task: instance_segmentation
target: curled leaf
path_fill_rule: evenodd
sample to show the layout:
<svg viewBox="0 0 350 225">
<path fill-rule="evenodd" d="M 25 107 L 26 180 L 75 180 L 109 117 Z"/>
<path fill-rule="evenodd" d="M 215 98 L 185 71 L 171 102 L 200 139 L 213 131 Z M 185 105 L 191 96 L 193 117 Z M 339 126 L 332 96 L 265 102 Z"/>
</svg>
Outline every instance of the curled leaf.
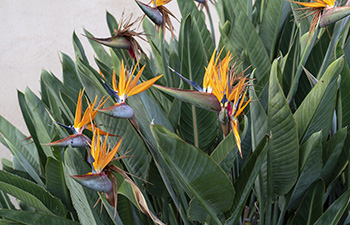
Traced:
<svg viewBox="0 0 350 225">
<path fill-rule="evenodd" d="M 155 224 L 160 225 L 164 225 L 164 223 L 157 217 L 152 213 L 148 207 L 147 203 L 141 191 L 135 183 L 128 177 L 126 177 L 124 176 L 126 181 L 130 184 L 131 184 L 134 194 L 134 196 L 138 205 L 140 210 L 145 214 L 150 217 Z"/>
</svg>

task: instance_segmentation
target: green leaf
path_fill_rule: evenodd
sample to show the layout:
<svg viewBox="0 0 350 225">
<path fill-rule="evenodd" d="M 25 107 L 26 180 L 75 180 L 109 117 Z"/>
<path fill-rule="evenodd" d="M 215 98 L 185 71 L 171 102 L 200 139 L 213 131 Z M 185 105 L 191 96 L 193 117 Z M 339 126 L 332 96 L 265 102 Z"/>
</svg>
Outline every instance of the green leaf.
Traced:
<svg viewBox="0 0 350 225">
<path fill-rule="evenodd" d="M 65 171 L 65 177 L 69 191 L 70 191 L 71 199 L 74 207 L 77 212 L 79 218 L 80 224 L 86 225 L 113 224 L 105 210 L 101 212 L 99 207 L 93 207 L 97 201 L 99 197 L 97 192 L 86 188 L 81 185 L 68 175 L 79 175 L 86 174 L 90 169 L 81 157 L 76 149 L 71 148 L 67 148 L 64 155 L 65 163 L 64 167 Z"/>
<path fill-rule="evenodd" d="M 323 159 L 324 165 L 321 173 L 321 177 L 323 178 L 326 183 L 328 183 L 331 176 L 335 168 L 339 162 L 339 157 L 342 151 L 347 133 L 347 128 L 342 128 L 328 141 L 324 144 L 323 149 Z"/>
<path fill-rule="evenodd" d="M 231 210 L 232 214 L 228 220 L 226 220 L 225 224 L 237 224 L 240 218 L 241 214 L 244 209 L 245 205 L 255 181 L 267 155 L 268 144 L 269 144 L 267 135 L 261 141 L 251 156 L 250 156 L 234 184 L 234 187 L 236 191 L 234 200 L 233 205 Z"/>
<path fill-rule="evenodd" d="M 228 173 L 232 167 L 233 163 L 237 156 L 238 149 L 236 145 L 235 138 L 233 132 L 230 132 L 218 145 L 211 154 L 210 157 L 217 163 L 218 163 L 223 170 Z"/>
<path fill-rule="evenodd" d="M 251 127 L 252 141 L 253 151 L 254 151 L 256 147 L 260 142 L 267 132 L 267 124 L 268 118 L 265 111 L 262 106 L 256 94 L 254 85 L 253 86 L 249 88 L 249 96 L 253 98 L 249 104 L 250 109 Z"/>
<path fill-rule="evenodd" d="M 205 73 L 205 65 L 207 65 L 207 58 L 205 54 L 203 43 L 195 20 L 194 21 L 189 15 L 183 22 L 181 28 L 179 40 L 179 56 L 181 60 L 181 74 L 190 80 L 195 81 L 200 85 L 202 82 L 203 77 Z M 180 120 L 180 132 L 186 141 L 193 144 L 201 149 L 206 150 L 215 142 L 218 131 L 217 120 L 217 116 L 216 114 L 196 107 L 188 104 L 182 104 Z M 189 90 L 189 85 L 185 84 L 185 88 Z"/>
<path fill-rule="evenodd" d="M 325 188 L 324 182 L 320 179 L 313 183 L 313 184 L 305 194 L 305 195 L 291 223 L 291 225 L 311 225 L 322 215 L 323 207 L 324 190 Z"/>
<path fill-rule="evenodd" d="M 33 140 L 37 150 L 39 156 L 41 168 L 46 162 L 46 158 L 47 158 L 42 148 L 37 136 L 35 128 L 33 122 L 33 120 L 30 114 L 29 109 L 26 102 L 25 96 L 22 92 L 18 91 L 17 90 L 19 104 L 22 112 L 22 115 L 26 124 L 28 130 Z"/>
<path fill-rule="evenodd" d="M 65 93 L 71 98 L 73 99 L 77 99 L 79 95 L 79 90 L 83 88 L 77 76 L 77 74 L 74 62 L 69 56 L 63 53 L 61 53 L 62 61 L 62 75 Z"/>
<path fill-rule="evenodd" d="M 316 37 L 318 33 L 317 29 L 316 31 L 309 35 L 309 33 L 305 34 L 299 39 L 300 49 L 300 56 L 296 55 L 301 58 L 294 62 L 296 66 L 297 65 L 295 73 L 290 77 L 292 77 L 291 86 L 287 97 L 287 101 L 290 103 L 292 100 L 298 88 L 300 80 L 300 77 L 304 66 L 308 58 L 316 40 Z"/>
<path fill-rule="evenodd" d="M 62 123 L 64 123 L 63 118 L 64 117 L 71 121 L 74 121 L 74 115 L 67 106 L 66 104 L 59 95 L 61 90 L 64 89 L 62 84 L 61 83 L 62 88 L 53 81 L 57 79 L 51 75 L 47 75 L 49 76 L 43 76 L 42 75 L 41 80 L 46 87 L 47 93 L 49 97 L 50 101 L 54 102 L 56 108 L 55 109 L 51 108 L 52 116 L 56 119 L 53 121 L 58 121 Z"/>
<path fill-rule="evenodd" d="M 234 194 L 234 189 L 229 179 L 220 167 L 207 155 L 200 150 L 186 143 L 176 135 L 168 131 L 164 128 L 158 125 L 153 125 L 151 128 L 152 133 L 158 144 L 158 150 L 160 154 L 181 184 L 184 189 L 193 195 L 196 199 L 208 213 L 217 223 L 221 222 L 217 219 L 217 214 L 227 211 L 231 207 Z"/>
<path fill-rule="evenodd" d="M 171 124 L 164 111 L 160 107 L 156 101 L 149 95 L 149 91 L 147 90 L 135 96 L 130 97 L 128 100 L 129 105 L 134 109 L 135 116 L 138 124 L 143 134 L 147 139 L 149 141 L 155 146 L 153 138 L 149 129 L 149 124 L 152 122 L 159 124 L 165 127 L 172 132 L 174 132 L 174 129 Z"/>
<path fill-rule="evenodd" d="M 6 138 L 8 142 L 10 142 L 12 146 L 12 150 L 16 151 L 17 152 L 12 152 L 13 155 L 21 154 L 25 160 L 29 163 L 36 173 L 39 174 L 40 168 L 40 163 L 38 153 L 33 143 L 29 143 L 24 139 L 28 138 L 15 127 L 4 118 L 0 115 L 0 133 Z M 7 144 L 6 143 L 5 139 L 0 136 L 0 141 L 7 147 L 11 150 Z M 17 158 L 20 160 L 18 157 Z"/>
<path fill-rule="evenodd" d="M 12 145 L 13 144 L 9 142 L 4 135 L 0 133 L 0 134 L 2 138 L 1 138 L 9 148 L 13 154 L 16 160 L 18 160 L 20 167 L 19 169 L 18 166 L 15 165 L 19 170 L 26 171 L 31 177 L 38 184 L 43 187 L 44 187 L 44 184 L 39 176 L 39 175 L 26 159 L 16 147 Z M 14 159 L 14 164 L 16 162 Z"/>
<path fill-rule="evenodd" d="M 83 47 L 80 41 L 75 32 L 73 32 L 73 44 L 75 53 L 75 57 L 77 58 L 81 58 L 85 61 L 88 62 L 88 60 L 85 54 L 84 48 Z"/>
<path fill-rule="evenodd" d="M 206 220 L 208 215 L 206 211 L 204 209 L 194 197 L 189 203 L 188 213 L 187 211 L 187 213 L 189 217 L 193 220 L 198 221 L 202 223 L 205 223 Z"/>
<path fill-rule="evenodd" d="M 238 149 L 233 132 L 230 132 L 219 144 L 214 150 L 211 154 L 210 157 L 219 164 L 222 169 L 229 175 L 233 166 L 233 163 L 238 155 Z M 245 142 L 249 142 L 250 138 L 247 139 L 247 135 L 248 136 L 250 131 L 249 129 L 249 125 L 247 116 L 244 116 L 244 129 L 241 135 L 241 137 L 243 157 L 245 157 L 247 151 L 243 151 L 246 150 L 250 150 L 244 147 L 245 143 Z"/>
<path fill-rule="evenodd" d="M 278 62 L 276 59 L 273 63 L 271 70 L 269 86 L 268 120 L 268 125 L 271 135 L 270 149 L 268 153 L 268 172 L 272 182 L 273 188 L 273 193 L 280 195 L 287 193 L 293 186 L 298 176 L 299 144 L 298 142 L 296 125 L 292 114 L 279 83 L 277 78 L 279 73 Z"/>
<path fill-rule="evenodd" d="M 344 47 L 344 51 L 345 57 L 347 63 L 344 66 L 344 68 L 341 73 L 341 82 L 340 89 L 341 93 L 342 111 L 342 125 L 343 127 L 348 126 L 350 126 L 350 92 L 348 91 L 350 88 L 350 40 L 348 40 L 345 45 Z"/>
<path fill-rule="evenodd" d="M 115 215 L 115 208 L 111 206 L 105 197 L 103 197 L 99 192 L 99 196 L 105 209 L 107 212 L 110 218 L 113 222 L 116 225 L 123 225 L 123 223 L 120 217 L 119 218 L 119 213 L 118 211 Z M 118 201 L 118 205 L 119 207 L 119 203 L 120 201 Z M 119 196 L 118 195 L 118 200 L 119 200 Z"/>
<path fill-rule="evenodd" d="M 54 215 L 49 215 L 38 212 L 31 212 L 12 210 L 0 209 L 0 216 L 17 222 L 24 223 L 28 225 L 46 224 L 55 225 L 79 225 L 79 223 L 65 218 L 56 216 Z M 0 224 L 2 224 L 1 221 Z"/>
<path fill-rule="evenodd" d="M 67 187 L 66 186 L 66 182 L 64 176 L 63 166 L 61 160 L 59 161 L 49 156 L 47 161 L 46 168 L 46 187 L 48 191 L 56 197 L 60 199 L 67 208 L 71 208 L 71 202 Z"/>
<path fill-rule="evenodd" d="M 42 101 L 28 88 L 26 88 L 25 93 L 25 97 L 28 109 L 31 115 L 35 129 L 38 139 L 41 144 L 50 143 L 52 140 L 52 138 L 55 134 L 54 126 L 52 126 L 52 122 L 46 110 L 46 108 Z M 42 146 L 42 148 L 46 156 L 48 157 L 53 155 L 51 148 L 48 146 Z"/>
<path fill-rule="evenodd" d="M 289 4 L 287 1 L 273 0 L 266 3 L 266 10 L 265 8 L 259 31 L 259 35 L 266 49 L 270 56 L 270 60 L 274 56 L 274 52 L 278 36 L 281 31 L 281 28 L 284 23 L 289 11 Z M 288 7 L 284 6 L 288 4 Z"/>
<path fill-rule="evenodd" d="M 205 21 L 204 13 L 198 10 L 197 6 L 196 6 L 194 1 L 182 0 L 177 0 L 177 1 L 182 18 L 186 18 L 190 13 L 192 17 L 196 22 L 201 36 L 201 37 L 206 54 L 207 58 L 211 56 L 215 48 L 214 42 L 210 33 L 207 28 Z"/>
<path fill-rule="evenodd" d="M 339 58 L 328 67 L 323 76 L 314 88 L 310 92 L 307 96 L 294 114 L 294 116 L 297 126 L 299 139 L 301 144 L 302 144 L 314 133 L 322 130 L 323 140 L 325 140 L 328 135 L 330 128 L 333 116 L 336 100 L 337 84 L 336 80 L 337 76 L 341 70 L 344 62 L 343 58 Z"/>
<path fill-rule="evenodd" d="M 337 199 L 332 204 L 322 215 L 316 222 L 314 225 L 321 225 L 325 224 L 330 225 L 337 225 L 343 214 L 347 208 L 349 204 L 350 198 L 350 189 L 349 189 Z"/>
<path fill-rule="evenodd" d="M 11 195 L 36 209 L 50 215 L 66 216 L 66 207 L 62 204 L 60 200 L 53 196 L 47 191 L 43 188 L 36 184 L 30 181 L 24 179 L 12 174 L 0 170 L 0 189 L 5 192 Z"/>
<path fill-rule="evenodd" d="M 300 200 L 312 183 L 318 179 L 321 173 L 323 163 L 322 160 L 322 131 L 315 133 L 301 146 L 300 153 L 299 167 L 300 173 L 299 177 L 294 188 L 288 204 L 287 209 L 295 208 L 300 201 Z"/>
<path fill-rule="evenodd" d="M 9 197 L 5 192 L 1 191 L 0 194 L 0 208 L 3 209 L 16 209 L 14 205 L 12 203 Z"/>
<path fill-rule="evenodd" d="M 250 19 L 246 13 L 240 1 L 226 1 L 231 5 L 230 9 L 231 9 L 230 13 L 234 13 L 235 18 L 232 22 L 233 22 L 230 34 L 228 38 L 231 42 L 235 42 L 242 43 L 240 48 L 246 49 L 249 60 L 253 68 L 256 68 L 256 77 L 259 79 L 269 70 L 271 65 L 268 54 L 261 39 L 257 33 L 255 28 Z M 236 36 L 240 36 L 238 40 Z"/>
<path fill-rule="evenodd" d="M 112 67 L 113 63 L 112 65 L 111 57 L 106 51 L 102 45 L 95 41 L 89 38 L 88 39 L 88 40 L 90 44 L 94 50 L 99 60 L 103 62 L 105 64 L 110 67 Z M 87 37 L 91 37 L 93 38 L 94 36 L 86 30 L 84 28 L 84 33 L 85 33 Z"/>
</svg>

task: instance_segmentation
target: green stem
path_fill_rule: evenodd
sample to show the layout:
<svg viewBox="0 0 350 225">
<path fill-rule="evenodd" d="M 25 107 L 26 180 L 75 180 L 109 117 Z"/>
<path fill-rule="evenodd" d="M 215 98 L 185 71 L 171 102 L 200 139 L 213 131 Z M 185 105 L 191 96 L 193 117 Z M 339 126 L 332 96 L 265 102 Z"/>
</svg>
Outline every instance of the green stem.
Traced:
<svg viewBox="0 0 350 225">
<path fill-rule="evenodd" d="M 287 201 L 284 201 L 281 212 L 280 213 L 279 219 L 277 224 L 280 225 L 282 225 L 284 220 L 285 212 L 286 214 L 286 210 L 288 203 L 287 205 Z"/>
<path fill-rule="evenodd" d="M 262 173 L 260 169 L 258 179 L 259 197 L 258 195 L 259 201 L 259 210 L 260 221 L 262 222 L 264 221 L 265 201 L 263 186 L 263 182 Z"/>
<path fill-rule="evenodd" d="M 265 223 L 266 225 L 270 225 L 271 223 L 271 219 L 272 207 L 272 203 L 270 201 L 267 203 L 266 214 Z"/>
<path fill-rule="evenodd" d="M 276 225 L 277 225 L 278 210 L 278 205 L 277 200 L 276 203 L 274 203 L 273 219 L 273 223 L 271 224 Z"/>
</svg>

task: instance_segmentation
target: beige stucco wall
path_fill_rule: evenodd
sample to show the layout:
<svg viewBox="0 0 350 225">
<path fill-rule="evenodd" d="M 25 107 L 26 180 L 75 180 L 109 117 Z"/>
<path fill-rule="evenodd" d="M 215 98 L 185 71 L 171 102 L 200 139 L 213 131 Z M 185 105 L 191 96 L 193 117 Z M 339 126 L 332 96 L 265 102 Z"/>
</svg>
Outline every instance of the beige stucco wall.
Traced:
<svg viewBox="0 0 350 225">
<path fill-rule="evenodd" d="M 0 8 L 0 77 L 1 81 L 0 96 L 0 115 L 4 117 L 17 127 L 23 132 L 28 135 L 20 110 L 17 99 L 17 89 L 23 92 L 27 86 L 38 94 L 40 86 L 39 82 L 41 71 L 43 68 L 54 73 L 57 77 L 61 79 L 61 67 L 59 59 L 59 52 L 63 52 L 74 58 L 72 42 L 72 33 L 75 30 L 84 46 L 90 62 L 93 62 L 93 53 L 91 48 L 86 39 L 79 34 L 83 34 L 83 27 L 93 34 L 97 37 L 107 37 L 109 33 L 105 17 L 108 10 L 118 21 L 124 9 L 126 14 L 134 13 L 135 17 L 141 15 L 142 13 L 133 0 L 63 0 L 59 1 L 45 0 L 2 0 Z M 10 158 L 10 151 L 0 144 L 0 158 Z M 176 1 L 169 3 L 169 8 L 177 17 L 179 13 Z M 172 20 L 178 33 L 179 24 L 177 21 Z"/>
</svg>

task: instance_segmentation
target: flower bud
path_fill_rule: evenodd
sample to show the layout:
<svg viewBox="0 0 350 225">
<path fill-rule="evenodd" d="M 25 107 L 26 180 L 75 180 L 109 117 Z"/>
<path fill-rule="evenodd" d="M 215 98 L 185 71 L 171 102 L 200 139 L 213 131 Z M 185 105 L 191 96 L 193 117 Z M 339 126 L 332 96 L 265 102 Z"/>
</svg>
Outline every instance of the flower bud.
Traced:
<svg viewBox="0 0 350 225">
<path fill-rule="evenodd" d="M 160 26 L 162 26 L 164 21 L 162 15 L 158 9 L 154 7 L 151 7 L 147 5 L 136 0 L 136 2 L 144 13 L 157 25 Z"/>
</svg>

